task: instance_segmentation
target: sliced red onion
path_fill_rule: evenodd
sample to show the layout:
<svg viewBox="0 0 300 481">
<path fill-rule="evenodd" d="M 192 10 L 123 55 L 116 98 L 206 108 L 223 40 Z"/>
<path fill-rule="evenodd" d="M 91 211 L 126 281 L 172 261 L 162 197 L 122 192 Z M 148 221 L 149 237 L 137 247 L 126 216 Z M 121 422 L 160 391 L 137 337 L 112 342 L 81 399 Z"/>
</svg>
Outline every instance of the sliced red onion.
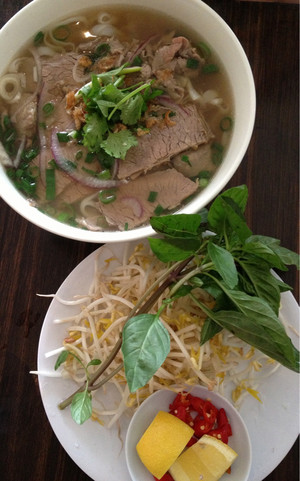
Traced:
<svg viewBox="0 0 300 481">
<path fill-rule="evenodd" d="M 129 61 L 130 64 L 134 59 L 134 58 L 138 56 L 143 49 L 144 49 L 146 45 L 159 36 L 157 35 L 153 35 L 149 37 L 139 45 L 137 49 L 131 54 L 128 61 Z"/>
<path fill-rule="evenodd" d="M 100 190 L 112 188 L 119 186 L 123 181 L 109 180 L 102 180 L 96 177 L 92 176 L 87 176 L 80 173 L 72 166 L 72 161 L 69 161 L 64 155 L 59 141 L 57 137 L 57 129 L 53 129 L 51 137 L 51 148 L 54 159 L 58 166 L 74 180 L 79 183 L 94 189 Z"/>
<path fill-rule="evenodd" d="M 141 217 L 143 213 L 143 207 L 140 201 L 135 197 L 123 197 L 121 201 L 125 204 L 131 207 L 134 214 L 137 218 L 141 218 Z"/>
</svg>

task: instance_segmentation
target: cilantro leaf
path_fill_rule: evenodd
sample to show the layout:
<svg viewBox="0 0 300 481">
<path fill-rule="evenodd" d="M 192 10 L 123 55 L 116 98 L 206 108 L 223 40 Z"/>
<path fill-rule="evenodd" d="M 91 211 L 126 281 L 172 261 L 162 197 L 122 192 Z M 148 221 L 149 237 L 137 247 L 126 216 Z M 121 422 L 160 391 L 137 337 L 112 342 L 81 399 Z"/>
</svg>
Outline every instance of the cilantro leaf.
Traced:
<svg viewBox="0 0 300 481">
<path fill-rule="evenodd" d="M 108 135 L 107 139 L 102 141 L 101 146 L 108 154 L 116 158 L 126 159 L 125 158 L 128 149 L 133 146 L 137 145 L 137 140 L 133 134 L 128 130 L 123 130 L 114 133 L 110 132 Z"/>
<path fill-rule="evenodd" d="M 99 116 L 95 113 L 86 115 L 86 123 L 83 128 L 84 135 L 83 142 L 84 146 L 86 146 L 90 151 L 94 152 L 98 151 L 101 146 L 103 139 L 104 134 L 108 131 L 108 126 L 105 118 Z"/>
<path fill-rule="evenodd" d="M 137 123 L 140 118 L 141 117 L 144 103 L 143 97 L 139 94 L 134 97 L 130 98 L 122 105 L 122 109 L 121 118 L 122 122 L 127 125 L 133 125 Z"/>
</svg>

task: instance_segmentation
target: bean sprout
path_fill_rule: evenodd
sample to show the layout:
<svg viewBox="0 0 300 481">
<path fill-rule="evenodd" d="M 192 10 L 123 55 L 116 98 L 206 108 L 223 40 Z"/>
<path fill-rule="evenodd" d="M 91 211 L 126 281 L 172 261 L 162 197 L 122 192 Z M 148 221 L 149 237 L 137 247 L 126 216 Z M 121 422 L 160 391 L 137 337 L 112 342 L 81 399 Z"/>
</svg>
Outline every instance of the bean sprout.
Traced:
<svg viewBox="0 0 300 481">
<path fill-rule="evenodd" d="M 117 409 L 101 409 L 101 395 L 94 395 L 92 418 L 104 423 L 109 427 L 113 426 L 123 413 L 130 409 L 135 409 L 153 392 L 168 387 L 178 393 L 189 385 L 201 384 L 221 393 L 227 392 L 230 385 L 234 403 L 239 407 L 247 395 L 251 395 L 259 401 L 258 386 L 278 369 L 278 364 L 225 330 L 200 347 L 201 330 L 205 317 L 199 307 L 184 298 L 179 298 L 167 307 L 161 316 L 161 320 L 170 335 L 170 352 L 165 361 L 146 386 L 133 393 L 129 392 L 122 364 L 122 356 L 120 351 L 107 370 L 106 375 L 114 375 L 108 382 L 116 387 L 119 398 Z M 66 305 L 81 305 L 80 312 L 72 316 L 53 322 L 66 324 L 67 328 L 63 345 L 46 354 L 46 357 L 57 355 L 64 349 L 71 351 L 85 363 L 95 359 L 105 360 L 119 338 L 130 311 L 149 287 L 156 283 L 168 272 L 168 268 L 154 257 L 149 248 L 141 243 L 129 257 L 126 248 L 123 256 L 116 267 L 110 268 L 111 262 L 116 260 L 114 256 L 110 257 L 99 267 L 96 258 L 93 279 L 87 296 L 81 295 L 70 301 L 64 300 L 55 295 L 56 300 Z M 85 380 L 82 366 L 71 355 L 63 365 L 61 373 L 64 378 L 69 377 L 79 384 Z M 212 308 L 214 300 L 199 288 L 198 296 L 202 296 L 202 301 Z M 169 292 L 164 293 L 150 312 L 156 312 Z M 96 368 L 90 365 L 91 373 Z"/>
</svg>

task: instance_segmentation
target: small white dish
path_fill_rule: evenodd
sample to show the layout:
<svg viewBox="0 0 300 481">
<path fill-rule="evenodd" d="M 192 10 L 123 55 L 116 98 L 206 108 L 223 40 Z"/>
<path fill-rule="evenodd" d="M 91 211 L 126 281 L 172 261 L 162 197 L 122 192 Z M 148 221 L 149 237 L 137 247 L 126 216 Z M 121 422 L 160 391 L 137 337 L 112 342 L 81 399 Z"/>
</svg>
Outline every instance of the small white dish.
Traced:
<svg viewBox="0 0 300 481">
<path fill-rule="evenodd" d="M 125 443 L 125 454 L 128 468 L 132 481 L 154 481 L 154 478 L 141 462 L 136 450 L 136 446 L 139 440 L 156 415 L 158 411 L 169 411 L 169 405 L 174 399 L 177 394 L 172 391 L 167 389 L 156 392 L 143 402 L 139 409 L 135 413 L 129 425 Z M 218 394 L 210 391 L 206 388 L 201 386 L 195 386 L 190 390 L 188 387 L 187 390 L 196 396 L 204 399 L 208 399 L 219 409 L 224 408 L 232 428 L 232 435 L 229 439 L 229 446 L 237 452 L 238 456 L 231 468 L 230 481 L 247 481 L 249 476 L 252 459 L 252 451 L 250 439 L 247 428 L 242 418 L 238 412 L 229 401 Z M 221 481 L 225 480 L 226 473 L 221 479 Z"/>
</svg>

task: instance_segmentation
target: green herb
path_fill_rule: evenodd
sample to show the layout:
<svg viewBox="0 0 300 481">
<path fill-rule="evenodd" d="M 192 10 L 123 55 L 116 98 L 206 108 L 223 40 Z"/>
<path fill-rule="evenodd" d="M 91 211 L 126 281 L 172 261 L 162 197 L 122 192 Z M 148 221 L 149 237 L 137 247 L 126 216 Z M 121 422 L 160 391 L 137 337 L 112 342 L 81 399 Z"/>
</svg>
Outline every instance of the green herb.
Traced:
<svg viewBox="0 0 300 481">
<path fill-rule="evenodd" d="M 54 108 L 54 104 L 51 102 L 47 102 L 49 103 L 44 104 L 42 108 L 43 114 L 44 112 L 45 116 L 47 116 L 51 115 L 52 112 L 53 114 Z"/>
<path fill-rule="evenodd" d="M 66 143 L 70 141 L 70 137 L 68 132 L 57 132 L 57 137 L 59 142 L 61 142 Z"/>
<path fill-rule="evenodd" d="M 83 390 L 75 394 L 72 400 L 71 407 L 71 413 L 72 417 L 77 424 L 81 424 L 90 418 L 92 414 L 92 397 L 89 391 L 89 385 L 90 377 L 89 373 L 88 368 L 93 365 L 98 365 L 102 362 L 98 359 L 94 359 L 85 366 L 79 357 L 71 351 L 65 350 L 59 356 L 55 364 L 55 370 L 57 370 L 67 359 L 69 355 L 74 357 L 84 369 L 86 374 L 86 379 L 85 386 Z"/>
<path fill-rule="evenodd" d="M 150 202 L 155 202 L 156 198 L 157 198 L 158 192 L 154 191 L 150 191 L 149 195 L 147 200 Z"/>
<path fill-rule="evenodd" d="M 35 36 L 33 41 L 34 45 L 35 46 L 37 47 L 38 46 L 43 42 L 44 38 L 44 33 L 41 31 L 39 31 Z"/>
<path fill-rule="evenodd" d="M 125 85 L 124 80 L 125 76 L 139 72 L 142 68 L 138 66 L 129 67 L 125 64 L 116 69 L 96 75 L 91 75 L 91 81 L 82 87 L 75 96 L 76 100 L 82 99 L 85 104 L 85 109 L 87 113 L 85 119 L 85 124 L 82 131 L 83 137 L 82 141 L 84 146 L 91 152 L 96 153 L 104 152 L 113 158 L 119 158 L 124 159 L 128 150 L 133 146 L 138 144 L 135 132 L 141 118 L 147 107 L 147 102 L 163 92 L 157 89 L 151 89 L 152 81 L 141 83 L 129 87 Z M 124 125 L 125 129 L 120 130 L 115 128 L 116 123 Z"/>
<path fill-rule="evenodd" d="M 217 166 L 218 166 L 222 163 L 223 157 L 224 149 L 223 145 L 217 142 L 213 142 L 211 145 L 211 157 L 212 163 Z"/>
<path fill-rule="evenodd" d="M 131 391 L 135 391 L 146 384 L 164 361 L 169 351 L 170 341 L 168 333 L 159 319 L 160 314 L 168 304 L 181 297 L 191 298 L 202 310 L 206 316 L 201 332 L 201 346 L 216 334 L 225 329 L 291 370 L 299 372 L 299 352 L 292 343 L 279 319 L 280 293 L 291 288 L 273 275 L 272 269 L 286 270 L 288 265 L 296 265 L 299 270 L 299 255 L 281 246 L 278 239 L 253 234 L 246 223 L 245 212 L 248 196 L 247 186 L 243 185 L 226 190 L 216 198 L 208 210 L 203 208 L 199 214 L 177 214 L 150 218 L 151 227 L 160 235 L 148 239 L 152 251 L 159 260 L 169 265 L 167 271 L 145 295 L 146 301 L 140 300 L 130 313 L 122 331 L 122 337 L 117 342 L 111 354 L 94 373 L 92 382 L 99 378 L 121 348 L 123 355 L 125 372 L 128 385 Z M 212 310 L 204 304 L 198 294 L 198 287 L 215 298 L 215 306 Z M 169 292 L 157 313 L 149 314 L 149 310 L 153 307 L 159 297 L 163 296 L 167 288 Z M 62 409 L 72 402 L 73 395 L 59 405 Z"/>
<path fill-rule="evenodd" d="M 186 62 L 187 69 L 188 68 L 193 69 L 197 69 L 199 66 L 199 60 L 195 58 L 188 58 Z"/>
<path fill-rule="evenodd" d="M 124 230 L 127 231 L 128 231 L 128 226 L 129 228 L 127 221 L 124 226 Z"/>
<path fill-rule="evenodd" d="M 191 166 L 191 163 L 188 156 L 186 155 L 182 155 L 181 158 L 182 161 L 186 163 L 190 166 Z"/>
<path fill-rule="evenodd" d="M 197 46 L 201 53 L 203 57 L 207 60 L 211 55 L 211 51 L 209 47 L 206 43 L 203 42 L 199 42 L 199 44 Z"/>
<path fill-rule="evenodd" d="M 55 169 L 53 168 L 47 168 L 45 173 L 46 179 L 46 200 L 48 200 L 50 201 L 55 199 L 56 191 L 55 173 Z"/>
<path fill-rule="evenodd" d="M 70 31 L 69 27 L 66 25 L 60 25 L 54 29 L 52 33 L 53 36 L 55 40 L 59 41 L 64 42 L 69 38 L 71 32 Z"/>
<path fill-rule="evenodd" d="M 217 65 L 213 64 L 205 64 L 204 66 L 203 64 L 202 71 L 205 75 L 206 74 L 216 73 L 219 72 L 219 67 Z"/>
<path fill-rule="evenodd" d="M 158 204 L 155 209 L 154 212 L 154 214 L 158 216 L 162 214 L 164 210 L 164 208 L 159 204 Z"/>
<path fill-rule="evenodd" d="M 97 60 L 106 56 L 107 56 L 110 51 L 110 47 L 109 44 L 105 43 L 102 43 L 97 46 L 94 52 L 89 55 L 89 57 L 92 61 L 93 63 Z"/>
<path fill-rule="evenodd" d="M 224 117 L 220 122 L 220 129 L 224 132 L 230 131 L 231 130 L 233 126 L 233 122 L 232 118 L 227 116 L 228 117 Z"/>
<path fill-rule="evenodd" d="M 99 192 L 98 196 L 100 200 L 103 204 L 109 204 L 115 201 L 116 199 L 116 190 L 114 189 L 107 189 Z"/>
</svg>

